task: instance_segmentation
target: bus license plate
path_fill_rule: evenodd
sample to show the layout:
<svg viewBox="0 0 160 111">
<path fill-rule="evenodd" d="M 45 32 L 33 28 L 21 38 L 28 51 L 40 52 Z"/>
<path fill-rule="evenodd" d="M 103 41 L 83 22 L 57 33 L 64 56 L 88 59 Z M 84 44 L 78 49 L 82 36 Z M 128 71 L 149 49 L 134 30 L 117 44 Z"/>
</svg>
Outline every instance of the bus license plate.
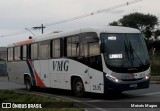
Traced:
<svg viewBox="0 0 160 111">
<path fill-rule="evenodd" d="M 130 87 L 133 88 L 133 87 L 136 88 L 137 86 L 137 84 L 130 84 Z"/>
</svg>

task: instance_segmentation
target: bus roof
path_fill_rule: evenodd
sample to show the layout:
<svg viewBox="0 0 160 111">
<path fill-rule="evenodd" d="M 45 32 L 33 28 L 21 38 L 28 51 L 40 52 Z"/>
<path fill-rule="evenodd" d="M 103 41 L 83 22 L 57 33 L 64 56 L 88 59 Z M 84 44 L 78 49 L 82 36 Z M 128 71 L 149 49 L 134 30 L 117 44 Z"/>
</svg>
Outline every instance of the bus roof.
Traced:
<svg viewBox="0 0 160 111">
<path fill-rule="evenodd" d="M 95 32 L 99 35 L 101 33 L 139 33 L 141 32 L 137 29 L 127 27 L 115 26 L 106 26 L 102 27 L 96 27 L 82 28 L 70 30 L 64 32 L 56 33 L 51 34 L 46 36 L 47 35 L 39 37 L 38 37 L 34 39 L 35 42 L 38 41 L 46 40 L 56 38 L 63 37 L 67 36 L 74 35 L 85 32 Z"/>
<path fill-rule="evenodd" d="M 127 27 L 117 26 L 106 26 L 102 27 L 96 27 L 86 28 L 82 28 L 81 31 L 83 32 L 88 31 L 86 32 L 90 31 L 93 31 L 99 33 L 105 32 L 106 33 L 139 33 L 141 32 L 137 29 Z"/>
<path fill-rule="evenodd" d="M 54 33 L 46 35 L 45 35 L 31 39 L 22 41 L 15 43 L 9 45 L 9 47 L 19 45 L 30 44 L 28 43 L 36 42 L 40 41 L 47 40 L 55 38 L 65 37 L 66 36 L 75 35 L 80 33 L 89 32 L 95 32 L 99 35 L 101 33 L 139 33 L 141 32 L 137 29 L 127 27 L 115 26 L 104 26 L 100 27 L 96 27 L 82 28 L 70 30 L 63 32 L 58 33 Z"/>
</svg>

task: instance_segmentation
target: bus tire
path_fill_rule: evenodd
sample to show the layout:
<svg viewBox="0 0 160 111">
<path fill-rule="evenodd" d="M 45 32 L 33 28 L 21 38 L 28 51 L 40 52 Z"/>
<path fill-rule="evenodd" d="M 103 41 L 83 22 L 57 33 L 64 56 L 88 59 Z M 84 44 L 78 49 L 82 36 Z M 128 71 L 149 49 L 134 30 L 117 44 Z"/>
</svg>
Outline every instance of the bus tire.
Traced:
<svg viewBox="0 0 160 111">
<path fill-rule="evenodd" d="M 32 85 L 31 78 L 28 76 L 26 76 L 25 79 L 25 85 L 27 90 L 30 91 L 32 90 L 33 86 Z"/>
<path fill-rule="evenodd" d="M 81 97 L 85 95 L 84 85 L 83 84 L 82 80 L 78 77 L 76 77 L 73 81 L 73 89 L 72 89 L 75 95 L 76 96 Z"/>
</svg>

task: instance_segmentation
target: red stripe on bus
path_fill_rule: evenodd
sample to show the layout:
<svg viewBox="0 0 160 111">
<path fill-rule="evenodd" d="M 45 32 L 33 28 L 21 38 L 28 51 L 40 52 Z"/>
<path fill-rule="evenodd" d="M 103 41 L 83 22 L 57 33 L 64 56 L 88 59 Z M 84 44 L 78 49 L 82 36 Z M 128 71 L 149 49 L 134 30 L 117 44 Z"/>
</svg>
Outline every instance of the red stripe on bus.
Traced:
<svg viewBox="0 0 160 111">
<path fill-rule="evenodd" d="M 43 87 L 47 87 L 45 85 L 40 78 L 35 69 L 34 70 L 36 78 L 36 82 L 37 86 Z"/>
<path fill-rule="evenodd" d="M 17 41 L 16 45 L 20 45 L 32 43 L 32 40 L 26 40 L 18 42 Z"/>
<path fill-rule="evenodd" d="M 36 78 L 36 85 L 42 87 L 46 87 L 44 83 L 43 83 L 35 69 L 33 67 L 34 71 L 34 74 Z M 29 61 L 32 66 L 32 61 L 31 60 Z"/>
<path fill-rule="evenodd" d="M 31 66 L 32 66 L 32 61 L 31 60 L 29 61 Z"/>
</svg>

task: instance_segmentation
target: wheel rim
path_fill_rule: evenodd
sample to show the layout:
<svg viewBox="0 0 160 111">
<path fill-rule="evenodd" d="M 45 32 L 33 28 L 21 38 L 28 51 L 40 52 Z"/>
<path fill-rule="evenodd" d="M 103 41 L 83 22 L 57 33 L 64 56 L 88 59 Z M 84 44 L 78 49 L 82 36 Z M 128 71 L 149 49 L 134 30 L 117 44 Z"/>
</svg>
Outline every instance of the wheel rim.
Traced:
<svg viewBox="0 0 160 111">
<path fill-rule="evenodd" d="M 77 96 L 79 96 L 83 95 L 84 91 L 83 83 L 80 81 L 78 82 L 76 82 L 75 87 L 75 92 Z"/>
<path fill-rule="evenodd" d="M 29 78 L 27 78 L 26 81 L 26 86 L 27 90 L 30 90 L 31 88 L 31 82 Z"/>
</svg>

